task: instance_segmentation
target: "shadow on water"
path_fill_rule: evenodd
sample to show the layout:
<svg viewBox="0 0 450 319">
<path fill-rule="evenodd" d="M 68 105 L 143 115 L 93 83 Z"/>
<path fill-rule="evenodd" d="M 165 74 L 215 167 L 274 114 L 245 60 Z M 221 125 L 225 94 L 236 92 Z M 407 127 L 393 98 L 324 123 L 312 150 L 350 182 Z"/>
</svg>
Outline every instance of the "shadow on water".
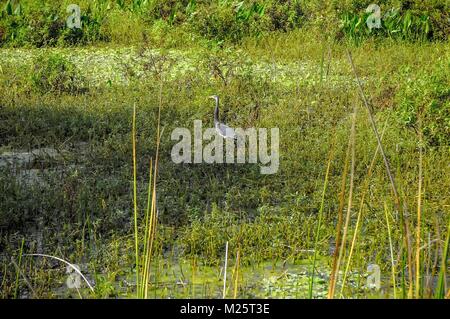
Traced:
<svg viewBox="0 0 450 319">
<path fill-rule="evenodd" d="M 29 233 L 24 225 L 32 224 L 39 220 L 39 224 L 57 237 L 56 242 L 64 246 L 70 244 L 74 238 L 87 237 L 87 233 L 73 231 L 71 240 L 64 235 L 67 230 L 78 229 L 87 223 L 97 226 L 95 231 L 104 234 L 130 234 L 132 227 L 132 188 L 131 105 L 119 102 L 120 106 L 109 109 L 92 110 L 64 105 L 43 104 L 39 107 L 25 105 L 20 107 L 6 106 L 0 114 L 0 120 L 5 122 L 0 137 L 2 144 L 0 148 L 0 169 L 1 205 L 0 226 L 8 232 L 18 231 L 24 235 Z M 161 113 L 164 132 L 161 143 L 157 189 L 160 221 L 164 224 L 178 226 L 184 225 L 209 213 L 214 206 L 246 218 L 254 218 L 263 202 L 277 201 L 276 196 L 270 193 L 260 194 L 261 187 L 267 184 L 268 178 L 272 182 L 279 177 L 259 174 L 259 164 L 174 164 L 170 156 L 171 150 L 176 141 L 170 141 L 170 133 L 175 126 L 191 128 L 195 114 L 181 113 L 172 107 L 165 107 Z M 150 158 L 155 158 L 156 107 L 144 106 L 152 104 L 144 102 L 137 115 L 138 201 L 142 209 L 146 206 L 149 169 L 148 165 Z M 213 119 L 206 119 L 205 129 Z"/>
</svg>

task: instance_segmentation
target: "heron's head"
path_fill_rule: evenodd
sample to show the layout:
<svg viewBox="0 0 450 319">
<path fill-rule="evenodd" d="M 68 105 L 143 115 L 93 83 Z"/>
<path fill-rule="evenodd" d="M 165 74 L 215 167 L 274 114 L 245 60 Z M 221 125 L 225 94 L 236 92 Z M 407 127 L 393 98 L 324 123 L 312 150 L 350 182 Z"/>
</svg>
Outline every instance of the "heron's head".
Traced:
<svg viewBox="0 0 450 319">
<path fill-rule="evenodd" d="M 208 97 L 211 99 L 214 99 L 217 103 L 219 98 L 217 95 L 216 95 L 212 95 Z"/>
</svg>

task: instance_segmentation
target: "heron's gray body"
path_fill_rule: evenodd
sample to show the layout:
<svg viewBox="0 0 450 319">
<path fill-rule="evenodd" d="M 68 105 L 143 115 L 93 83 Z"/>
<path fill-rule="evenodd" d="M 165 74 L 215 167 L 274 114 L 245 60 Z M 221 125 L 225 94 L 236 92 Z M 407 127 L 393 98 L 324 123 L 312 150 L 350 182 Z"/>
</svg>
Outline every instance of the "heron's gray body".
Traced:
<svg viewBox="0 0 450 319">
<path fill-rule="evenodd" d="M 216 124 L 215 122 L 215 127 L 218 134 L 225 138 L 230 138 L 235 139 L 236 137 L 235 131 L 233 129 L 226 125 L 222 123 L 217 122 Z"/>
<path fill-rule="evenodd" d="M 219 119 L 219 97 L 216 95 L 211 96 L 215 101 L 216 103 L 214 113 L 214 120 L 215 128 L 219 135 L 223 137 L 223 138 L 236 139 L 236 134 L 234 130 L 230 127 L 225 124 L 220 122 Z"/>
</svg>

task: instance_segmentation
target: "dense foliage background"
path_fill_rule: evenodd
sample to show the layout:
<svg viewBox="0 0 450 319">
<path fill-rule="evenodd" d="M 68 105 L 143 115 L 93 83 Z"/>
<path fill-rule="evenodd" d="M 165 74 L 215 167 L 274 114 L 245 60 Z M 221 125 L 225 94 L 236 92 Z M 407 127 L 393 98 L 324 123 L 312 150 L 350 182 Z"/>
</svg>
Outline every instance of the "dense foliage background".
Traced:
<svg viewBox="0 0 450 319">
<path fill-rule="evenodd" d="M 276 31 L 284 32 L 298 28 L 316 28 L 336 39 L 349 38 L 357 41 L 362 38 L 376 36 L 398 38 L 414 41 L 419 40 L 441 41 L 447 39 L 450 32 L 450 1 L 428 0 L 424 1 L 418 0 L 399 1 L 383 0 L 376 2 L 381 7 L 382 29 L 369 30 L 365 22 L 369 14 L 364 11 L 374 1 L 368 0 L 326 1 L 274 0 L 247 1 L 227 0 L 124 0 L 68 1 L 48 0 L 44 1 L 22 0 L 1 0 L 0 5 L 0 46 L 18 47 L 23 46 L 43 47 L 105 42 L 125 43 L 142 41 L 144 37 L 150 37 L 158 29 L 183 31 L 188 32 L 193 31 L 204 39 L 220 43 L 225 42 L 236 43 L 249 36 L 260 36 L 264 33 Z M 69 14 L 66 10 L 68 5 L 75 2 L 81 9 L 82 29 L 70 29 L 66 27 L 66 20 Z"/>
</svg>

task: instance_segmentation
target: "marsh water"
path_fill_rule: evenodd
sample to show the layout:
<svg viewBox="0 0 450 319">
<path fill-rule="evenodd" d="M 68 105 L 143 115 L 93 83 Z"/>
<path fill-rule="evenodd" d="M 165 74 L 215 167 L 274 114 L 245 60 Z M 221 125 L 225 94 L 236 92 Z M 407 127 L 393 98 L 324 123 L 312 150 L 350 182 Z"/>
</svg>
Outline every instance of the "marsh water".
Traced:
<svg viewBox="0 0 450 319">
<path fill-rule="evenodd" d="M 275 298 L 302 299 L 309 298 L 309 290 L 311 282 L 311 260 L 294 263 L 276 263 L 266 262 L 261 264 L 249 266 L 241 266 L 238 270 L 237 281 L 236 278 L 236 269 L 231 262 L 227 275 L 225 298 Z M 148 298 L 223 298 L 224 278 L 223 267 L 213 266 L 197 265 L 195 260 L 179 260 L 175 261 L 159 260 L 154 265 L 154 273 L 148 294 Z M 384 284 L 379 288 L 367 287 L 367 274 L 351 273 L 342 296 L 356 298 L 391 298 L 394 294 L 391 286 Z M 135 273 L 118 275 L 115 281 L 109 289 L 114 292 L 114 298 L 134 298 L 136 294 L 136 282 Z M 327 297 L 329 278 L 329 269 L 324 266 L 319 266 L 316 270 L 313 285 L 313 298 L 323 299 Z M 77 290 L 68 288 L 65 282 L 53 289 L 54 296 L 79 298 Z M 95 278 L 102 282 L 102 277 L 107 275 L 98 274 L 94 276 L 88 273 L 87 277 L 95 285 Z M 83 288 L 83 289 L 86 293 L 88 288 Z"/>
</svg>

